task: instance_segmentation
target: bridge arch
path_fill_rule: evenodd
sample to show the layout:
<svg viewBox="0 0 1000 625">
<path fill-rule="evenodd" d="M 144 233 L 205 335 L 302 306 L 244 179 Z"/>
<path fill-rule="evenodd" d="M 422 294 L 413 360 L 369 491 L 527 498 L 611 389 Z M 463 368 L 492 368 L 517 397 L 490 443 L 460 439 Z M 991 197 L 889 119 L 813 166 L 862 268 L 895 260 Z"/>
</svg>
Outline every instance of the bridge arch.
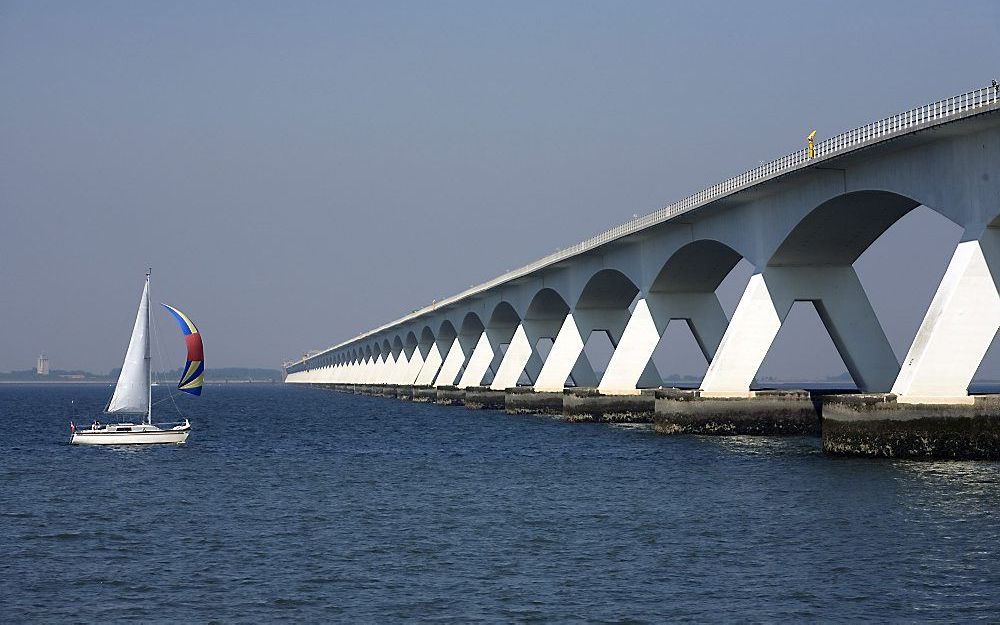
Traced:
<svg viewBox="0 0 1000 625">
<path fill-rule="evenodd" d="M 648 293 L 714 292 L 732 270 L 743 258 L 742 254 L 726 244 L 714 239 L 699 239 L 686 244 L 674 252 L 666 261 L 649 286 Z"/>
<path fill-rule="evenodd" d="M 450 344 L 457 336 L 457 332 L 455 326 L 451 320 L 445 319 L 440 324 L 436 336 L 440 340 L 448 340 Z"/>
<path fill-rule="evenodd" d="M 507 388 L 521 384 L 535 384 L 562 326 L 569 315 L 570 306 L 558 291 L 550 287 L 544 287 L 535 292 L 529 300 L 519 326 L 511 338 L 510 345 L 492 385 L 495 389 Z"/>
<path fill-rule="evenodd" d="M 574 307 L 574 310 L 628 308 L 640 290 L 634 281 L 622 272 L 616 269 L 600 269 L 589 278 L 581 292 Z"/>
<path fill-rule="evenodd" d="M 921 205 L 919 201 L 893 192 L 872 190 L 851 192 L 836 196 L 813 208 L 794 224 L 769 259 L 768 266 L 824 265 L 851 265 L 883 234 L 900 219 L 914 209 Z"/>
<path fill-rule="evenodd" d="M 739 340 L 726 341 L 727 351 L 711 363 L 702 388 L 709 391 L 748 391 L 795 302 L 808 302 L 814 308 L 855 384 L 863 391 L 889 391 L 900 371 L 900 365 L 853 265 L 866 250 L 899 220 L 922 204 L 919 200 L 904 194 L 878 189 L 864 189 L 836 194 L 805 210 L 798 219 L 789 220 L 785 234 L 777 239 L 773 250 L 751 279 L 726 334 Z M 947 220 L 947 214 L 929 207 Z"/>
<path fill-rule="evenodd" d="M 598 333 L 593 342 L 598 345 L 592 353 L 604 361 L 615 350 L 624 331 L 630 314 L 630 308 L 640 290 L 636 283 L 619 269 L 603 268 L 594 272 L 585 283 L 578 297 L 563 321 L 556 339 L 538 375 L 535 388 L 542 391 L 559 391 L 567 384 L 578 386 L 596 386 L 598 381 L 597 375 L 585 349 L 592 336 Z"/>
<path fill-rule="evenodd" d="M 638 388 L 659 387 L 663 381 L 653 359 L 654 353 L 663 340 L 669 324 L 673 321 L 683 323 L 694 339 L 707 363 L 713 359 L 729 322 L 716 295 L 717 288 L 742 259 L 743 255 L 730 246 L 718 240 L 706 238 L 685 243 L 667 257 L 647 288 L 636 301 L 624 330 L 599 384 L 599 389 L 606 393 L 628 392 Z"/>
</svg>

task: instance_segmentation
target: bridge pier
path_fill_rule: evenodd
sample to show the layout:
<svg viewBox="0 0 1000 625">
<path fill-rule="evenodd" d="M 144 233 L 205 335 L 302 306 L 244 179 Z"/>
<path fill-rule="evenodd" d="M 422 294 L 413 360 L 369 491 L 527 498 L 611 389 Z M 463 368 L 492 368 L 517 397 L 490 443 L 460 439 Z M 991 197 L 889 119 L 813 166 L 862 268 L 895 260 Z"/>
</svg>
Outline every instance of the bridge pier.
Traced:
<svg viewBox="0 0 1000 625">
<path fill-rule="evenodd" d="M 895 394 L 832 395 L 824 398 L 822 407 L 823 449 L 829 454 L 880 457 L 929 459 L 1000 460 L 1000 395 L 975 396 L 962 403 L 901 403 Z"/>
<path fill-rule="evenodd" d="M 425 386 L 417 385 L 413 387 L 412 394 L 412 401 L 420 403 L 433 403 L 436 399 L 438 390 L 430 386 Z"/>
<path fill-rule="evenodd" d="M 503 410 L 505 406 L 505 395 L 504 391 L 498 391 L 486 386 L 475 386 L 465 388 L 464 405 L 472 409 L 482 409 Z"/>
<path fill-rule="evenodd" d="M 459 406 L 464 405 L 465 397 L 465 390 L 452 386 L 442 386 L 437 388 L 435 403 L 439 405 L 452 406 Z"/>
<path fill-rule="evenodd" d="M 554 392 L 536 391 L 529 387 L 514 387 L 505 390 L 505 411 L 509 414 L 561 415 L 563 410 L 563 392 Z"/>
<path fill-rule="evenodd" d="M 562 412 L 564 420 L 571 422 L 598 421 L 602 422 L 647 423 L 652 422 L 655 405 L 655 390 L 644 390 L 637 394 L 619 395 L 605 395 L 595 388 L 575 388 L 565 390 L 563 394 L 563 408 Z"/>
<path fill-rule="evenodd" d="M 711 362 L 701 385 L 702 396 L 731 397 L 749 397 L 751 384 L 791 308 L 796 301 L 812 301 L 855 383 L 864 391 L 884 392 L 889 390 L 899 371 L 899 364 L 854 269 L 849 265 L 827 265 L 823 266 L 777 266 L 752 276 Z"/>
<path fill-rule="evenodd" d="M 730 398 L 703 396 L 700 390 L 658 389 L 655 394 L 654 431 L 664 434 L 795 436 L 806 435 L 816 436 L 820 434 L 821 423 L 818 400 L 813 399 L 807 390 L 778 390 L 752 391 L 748 397 Z"/>
</svg>

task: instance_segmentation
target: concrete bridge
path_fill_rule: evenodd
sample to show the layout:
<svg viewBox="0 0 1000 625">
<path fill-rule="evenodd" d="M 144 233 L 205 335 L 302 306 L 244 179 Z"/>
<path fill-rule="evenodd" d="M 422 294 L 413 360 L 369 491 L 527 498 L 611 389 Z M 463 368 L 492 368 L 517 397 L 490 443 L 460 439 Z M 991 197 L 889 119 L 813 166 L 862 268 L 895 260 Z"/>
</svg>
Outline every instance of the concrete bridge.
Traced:
<svg viewBox="0 0 1000 625">
<path fill-rule="evenodd" d="M 1000 88 L 994 85 L 922 106 L 838 135 L 725 181 L 692 196 L 334 346 L 285 365 L 288 382 L 381 392 L 380 388 L 414 387 L 409 396 L 479 397 L 484 405 L 550 406 L 562 401 L 563 410 L 605 414 L 656 412 L 657 428 L 667 432 L 801 431 L 780 426 L 822 413 L 825 448 L 831 452 L 962 457 L 1000 457 L 1000 408 L 991 397 L 970 397 L 968 387 L 1000 325 Z M 964 231 L 904 361 L 899 363 L 852 265 L 898 219 L 923 204 L 960 226 Z M 792 305 L 798 301 L 812 301 L 861 394 L 818 398 L 808 394 L 763 392 L 753 388 L 754 378 Z M 671 320 L 686 321 L 710 365 L 697 391 L 655 390 L 663 383 L 650 357 Z M 716 295 L 717 287 L 742 258 L 755 268 L 732 317 L 728 319 Z M 583 350 L 589 335 L 606 331 L 615 351 L 599 378 Z M 546 355 L 538 348 L 544 338 L 553 341 Z"/>
</svg>

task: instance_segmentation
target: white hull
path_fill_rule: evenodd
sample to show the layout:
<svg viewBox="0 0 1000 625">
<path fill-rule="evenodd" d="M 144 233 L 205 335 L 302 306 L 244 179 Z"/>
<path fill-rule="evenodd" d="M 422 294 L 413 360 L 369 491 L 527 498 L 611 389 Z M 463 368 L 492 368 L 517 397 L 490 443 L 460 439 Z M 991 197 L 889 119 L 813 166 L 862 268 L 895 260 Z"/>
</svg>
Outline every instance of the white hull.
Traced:
<svg viewBox="0 0 1000 625">
<path fill-rule="evenodd" d="M 161 429 L 152 425 L 121 424 L 104 426 L 98 429 L 79 430 L 73 433 L 70 444 L 93 445 L 122 445 L 145 444 L 180 444 L 186 442 L 190 431 L 190 424 L 186 423 L 171 429 Z"/>
</svg>

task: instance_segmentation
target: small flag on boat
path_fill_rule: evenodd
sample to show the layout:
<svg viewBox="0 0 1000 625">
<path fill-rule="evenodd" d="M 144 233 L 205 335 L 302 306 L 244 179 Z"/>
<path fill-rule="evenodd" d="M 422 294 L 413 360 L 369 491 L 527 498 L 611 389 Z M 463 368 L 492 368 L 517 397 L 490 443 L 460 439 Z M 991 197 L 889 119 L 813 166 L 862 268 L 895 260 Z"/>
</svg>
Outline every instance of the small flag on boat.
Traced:
<svg viewBox="0 0 1000 625">
<path fill-rule="evenodd" d="M 204 378 L 204 352 L 201 336 L 196 326 L 186 314 L 175 308 L 164 303 L 163 306 L 171 313 L 178 323 L 184 335 L 187 349 L 187 361 L 177 388 L 182 391 L 195 395 L 201 395 Z"/>
</svg>

